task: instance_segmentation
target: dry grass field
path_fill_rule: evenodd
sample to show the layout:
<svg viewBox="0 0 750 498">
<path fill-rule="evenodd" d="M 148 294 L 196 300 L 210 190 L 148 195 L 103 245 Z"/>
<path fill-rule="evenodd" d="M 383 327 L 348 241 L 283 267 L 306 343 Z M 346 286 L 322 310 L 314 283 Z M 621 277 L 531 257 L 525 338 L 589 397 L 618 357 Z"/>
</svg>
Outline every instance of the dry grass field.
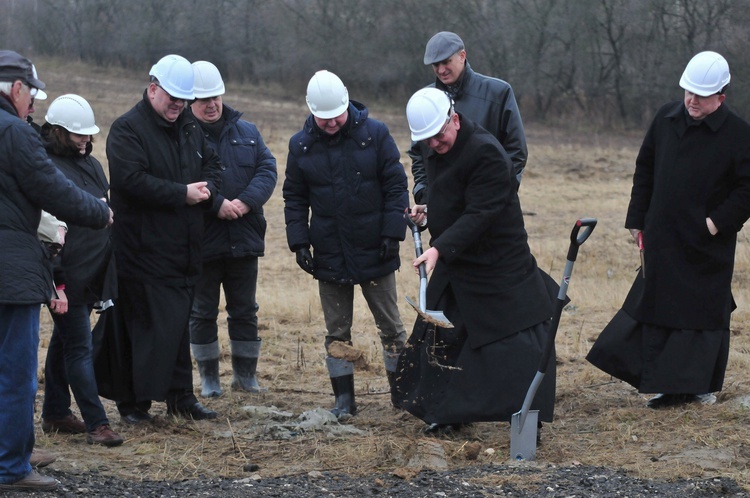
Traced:
<svg viewBox="0 0 750 498">
<path fill-rule="evenodd" d="M 581 247 L 568 292 L 572 302 L 563 315 L 557 340 L 558 382 L 556 421 L 544 427 L 536 461 L 520 465 L 590 465 L 621 469 L 639 478 L 682 478 L 731 477 L 750 491 L 750 293 L 750 244 L 746 230 L 740 233 L 734 288 L 738 309 L 733 316 L 731 353 L 724 388 L 713 407 L 693 405 L 656 412 L 645 407 L 646 396 L 590 366 L 584 359 L 591 344 L 622 302 L 639 265 L 638 253 L 623 226 L 634 160 L 642 132 L 607 134 L 571 122 L 568 129 L 528 125 L 529 161 L 520 192 L 531 247 L 541 267 L 560 281 L 572 225 L 580 217 L 596 217 L 600 222 L 590 239 Z M 285 240 L 281 191 L 288 138 L 300 127 L 307 113 L 303 95 L 280 100 L 264 90 L 229 84 L 224 102 L 246 113 L 244 117 L 256 123 L 279 163 L 279 184 L 266 209 L 268 224 L 266 257 L 261 260 L 258 297 L 263 348 L 259 369 L 260 381 L 270 392 L 258 396 L 230 391 L 231 370 L 225 321 L 220 324 L 224 355 L 222 367 L 223 396 L 204 403 L 221 414 L 218 420 L 194 423 L 167 417 L 164 404 L 155 403 L 156 424 L 143 429 L 121 425 L 112 401 L 104 401 L 115 429 L 127 439 L 123 446 L 111 449 L 86 444 L 84 437 L 42 433 L 38 423 L 37 444 L 60 455 L 54 468 L 73 473 L 89 471 L 131 479 L 179 480 L 195 477 L 267 477 L 332 470 L 354 476 L 406 468 L 420 442 L 437 440 L 445 451 L 449 468 L 508 462 L 510 433 L 508 423 L 478 423 L 450 438 L 436 439 L 423 435 L 421 421 L 391 408 L 376 330 L 361 296 L 357 296 L 354 346 L 364 351 L 370 366 L 355 373 L 360 414 L 349 423 L 363 432 L 349 435 L 299 431 L 281 439 L 242 409 L 248 405 L 272 407 L 298 415 L 315 407 L 332 407 L 333 399 L 324 361 L 324 326 L 314 281 L 297 267 Z M 110 123 L 139 99 L 147 80 L 145 74 L 134 74 L 42 59 L 35 61 L 42 80 L 47 81 L 50 100 L 38 104 L 35 118 L 41 124 L 47 104 L 61 93 L 79 93 L 91 102 L 103 133 L 96 137 L 94 153 L 106 167 L 104 145 Z M 408 172 L 408 136 L 402 103 L 368 103 L 372 116 L 387 123 L 399 145 Z M 398 276 L 402 318 L 409 331 L 416 316 L 402 296 L 416 297 L 419 281 L 409 267 L 415 251 L 409 237 L 401 247 L 403 267 Z M 43 310 L 41 364 L 50 332 L 47 310 Z M 476 460 L 466 458 L 467 443 L 479 443 L 481 450 Z M 496 477 L 511 483 L 513 476 Z M 352 98 L 358 98 L 356 89 L 350 89 Z"/>
</svg>

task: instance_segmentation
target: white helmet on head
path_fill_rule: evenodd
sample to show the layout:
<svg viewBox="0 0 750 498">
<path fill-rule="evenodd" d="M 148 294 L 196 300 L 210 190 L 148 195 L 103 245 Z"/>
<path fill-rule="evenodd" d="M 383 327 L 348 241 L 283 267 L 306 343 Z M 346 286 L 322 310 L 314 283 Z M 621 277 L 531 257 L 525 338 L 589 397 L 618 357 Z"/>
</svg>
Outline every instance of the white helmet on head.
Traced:
<svg viewBox="0 0 750 498">
<path fill-rule="evenodd" d="M 97 134 L 100 130 L 96 125 L 93 111 L 90 105 L 83 97 L 73 94 L 66 94 L 55 99 L 49 106 L 45 119 L 49 124 L 58 125 L 73 133 L 81 135 L 92 135 Z"/>
<path fill-rule="evenodd" d="M 183 57 L 178 55 L 170 54 L 160 59 L 157 63 L 153 65 L 149 73 L 149 76 L 155 77 L 166 93 L 175 98 L 187 100 L 194 100 L 195 97 L 193 92 L 194 80 L 194 73 L 193 68 L 189 61 Z"/>
<path fill-rule="evenodd" d="M 349 100 L 348 91 L 339 77 L 333 73 L 326 70 L 322 70 L 315 73 L 315 74 L 308 83 L 306 101 L 311 112 L 314 116 L 323 119 L 331 119 L 339 116 L 347 110 L 349 105 Z"/>
<path fill-rule="evenodd" d="M 452 107 L 452 103 L 450 97 L 444 92 L 436 88 L 431 87 L 421 89 L 414 94 L 407 103 L 406 112 L 407 118 L 411 132 L 411 136 L 412 140 L 417 141 L 425 140 L 438 134 L 447 121 L 451 113 Z"/>
<path fill-rule="evenodd" d="M 197 61 L 192 64 L 194 75 L 194 94 L 196 99 L 207 98 L 219 96 L 225 94 L 225 86 L 218 68 L 210 62 L 206 61 Z"/>
<path fill-rule="evenodd" d="M 48 96 L 47 93 L 40 89 L 37 89 L 37 92 L 35 98 L 37 100 L 46 100 Z M 38 80 L 38 74 L 34 64 L 31 65 L 32 68 L 33 78 Z"/>
<path fill-rule="evenodd" d="M 694 94 L 704 97 L 718 93 L 729 83 L 731 78 L 728 64 L 725 58 L 716 52 L 710 51 L 705 51 L 699 53 L 692 58 L 687 65 L 681 77 L 679 85 L 684 89 Z"/>
</svg>

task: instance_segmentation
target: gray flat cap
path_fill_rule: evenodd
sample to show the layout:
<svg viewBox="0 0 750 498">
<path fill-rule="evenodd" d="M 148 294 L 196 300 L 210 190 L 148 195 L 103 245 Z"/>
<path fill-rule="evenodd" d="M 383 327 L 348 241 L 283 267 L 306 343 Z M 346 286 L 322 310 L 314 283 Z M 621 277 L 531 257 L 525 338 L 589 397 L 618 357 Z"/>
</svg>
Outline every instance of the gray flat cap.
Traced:
<svg viewBox="0 0 750 498">
<path fill-rule="evenodd" d="M 458 35 L 452 32 L 443 31 L 434 35 L 427 43 L 424 56 L 424 64 L 428 65 L 445 60 L 455 53 L 465 48 L 463 41 Z"/>
</svg>

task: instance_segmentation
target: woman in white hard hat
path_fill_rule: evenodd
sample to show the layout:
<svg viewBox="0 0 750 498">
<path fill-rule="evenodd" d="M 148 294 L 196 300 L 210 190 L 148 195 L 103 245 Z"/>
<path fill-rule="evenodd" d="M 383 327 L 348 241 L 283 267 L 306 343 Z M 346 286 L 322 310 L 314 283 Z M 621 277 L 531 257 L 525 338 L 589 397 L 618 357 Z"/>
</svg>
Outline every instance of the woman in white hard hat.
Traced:
<svg viewBox="0 0 750 498">
<path fill-rule="evenodd" d="M 637 157 L 630 202 L 624 223 L 643 252 L 643 264 L 621 309 L 603 331 L 587 356 L 588 361 L 607 373 L 631 384 L 642 393 L 658 393 L 646 403 L 654 409 L 694 402 L 710 405 L 717 400 L 713 393 L 722 390 L 729 349 L 731 312 L 736 307 L 731 291 L 737 233 L 750 216 L 750 125 L 724 105 L 730 77 L 728 62 L 718 53 L 707 51 L 697 54 L 688 64 L 679 82 L 684 91 L 684 100 L 666 104 L 657 113 L 645 137 Z"/>
<path fill-rule="evenodd" d="M 116 278 L 113 266 L 112 248 L 109 229 L 98 230 L 69 224 L 63 251 L 54 261 L 54 272 L 58 297 L 52 300 L 49 307 L 54 324 L 45 364 L 45 391 L 42 415 L 42 429 L 46 432 L 85 433 L 88 442 L 112 446 L 122 444 L 123 439 L 112 430 L 100 400 L 93 369 L 90 315 L 95 303 L 110 300 L 116 291 Z M 92 155 L 92 136 L 99 132 L 91 106 L 84 98 L 73 94 L 59 96 L 50 105 L 41 130 L 48 154 L 59 170 L 78 187 L 98 198 L 107 199 L 109 184 L 100 163 Z M 71 401 L 69 387 L 72 391 L 85 422 L 78 420 L 70 410 Z"/>
</svg>

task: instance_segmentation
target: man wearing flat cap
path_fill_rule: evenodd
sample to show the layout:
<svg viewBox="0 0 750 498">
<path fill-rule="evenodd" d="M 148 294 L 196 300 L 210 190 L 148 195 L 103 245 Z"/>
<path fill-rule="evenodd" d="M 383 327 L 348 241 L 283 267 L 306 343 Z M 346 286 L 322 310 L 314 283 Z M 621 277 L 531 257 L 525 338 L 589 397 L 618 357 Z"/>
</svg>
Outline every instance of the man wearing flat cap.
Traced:
<svg viewBox="0 0 750 498">
<path fill-rule="evenodd" d="M 497 138 L 510 157 L 513 169 L 512 173 L 519 185 L 527 158 L 527 148 L 525 134 L 519 110 L 511 85 L 505 81 L 474 72 L 468 62 L 464 43 L 458 35 L 452 32 L 442 31 L 433 36 L 426 45 L 423 64 L 432 66 L 436 77 L 436 82 L 430 85 L 446 92 L 453 99 L 455 110 L 486 129 Z M 431 153 L 429 147 L 414 141 L 408 153 L 412 160 L 412 172 L 415 184 L 413 193 L 416 204 L 426 204 L 428 195 L 428 184 L 423 159 L 425 155 Z"/>
<path fill-rule="evenodd" d="M 31 61 L 13 51 L 0 50 L 0 253 L 4 256 L 0 260 L 0 407 L 0 492 L 7 490 L 48 490 L 57 487 L 56 479 L 38 474 L 29 464 L 34 442 L 34 401 L 37 388 L 36 376 L 40 304 L 49 303 L 53 287 L 49 254 L 36 236 L 42 209 L 69 223 L 94 228 L 102 228 L 112 223 L 112 212 L 104 202 L 79 189 L 64 176 L 48 158 L 38 134 L 26 121 L 33 99 L 46 85 L 36 77 Z"/>
</svg>

